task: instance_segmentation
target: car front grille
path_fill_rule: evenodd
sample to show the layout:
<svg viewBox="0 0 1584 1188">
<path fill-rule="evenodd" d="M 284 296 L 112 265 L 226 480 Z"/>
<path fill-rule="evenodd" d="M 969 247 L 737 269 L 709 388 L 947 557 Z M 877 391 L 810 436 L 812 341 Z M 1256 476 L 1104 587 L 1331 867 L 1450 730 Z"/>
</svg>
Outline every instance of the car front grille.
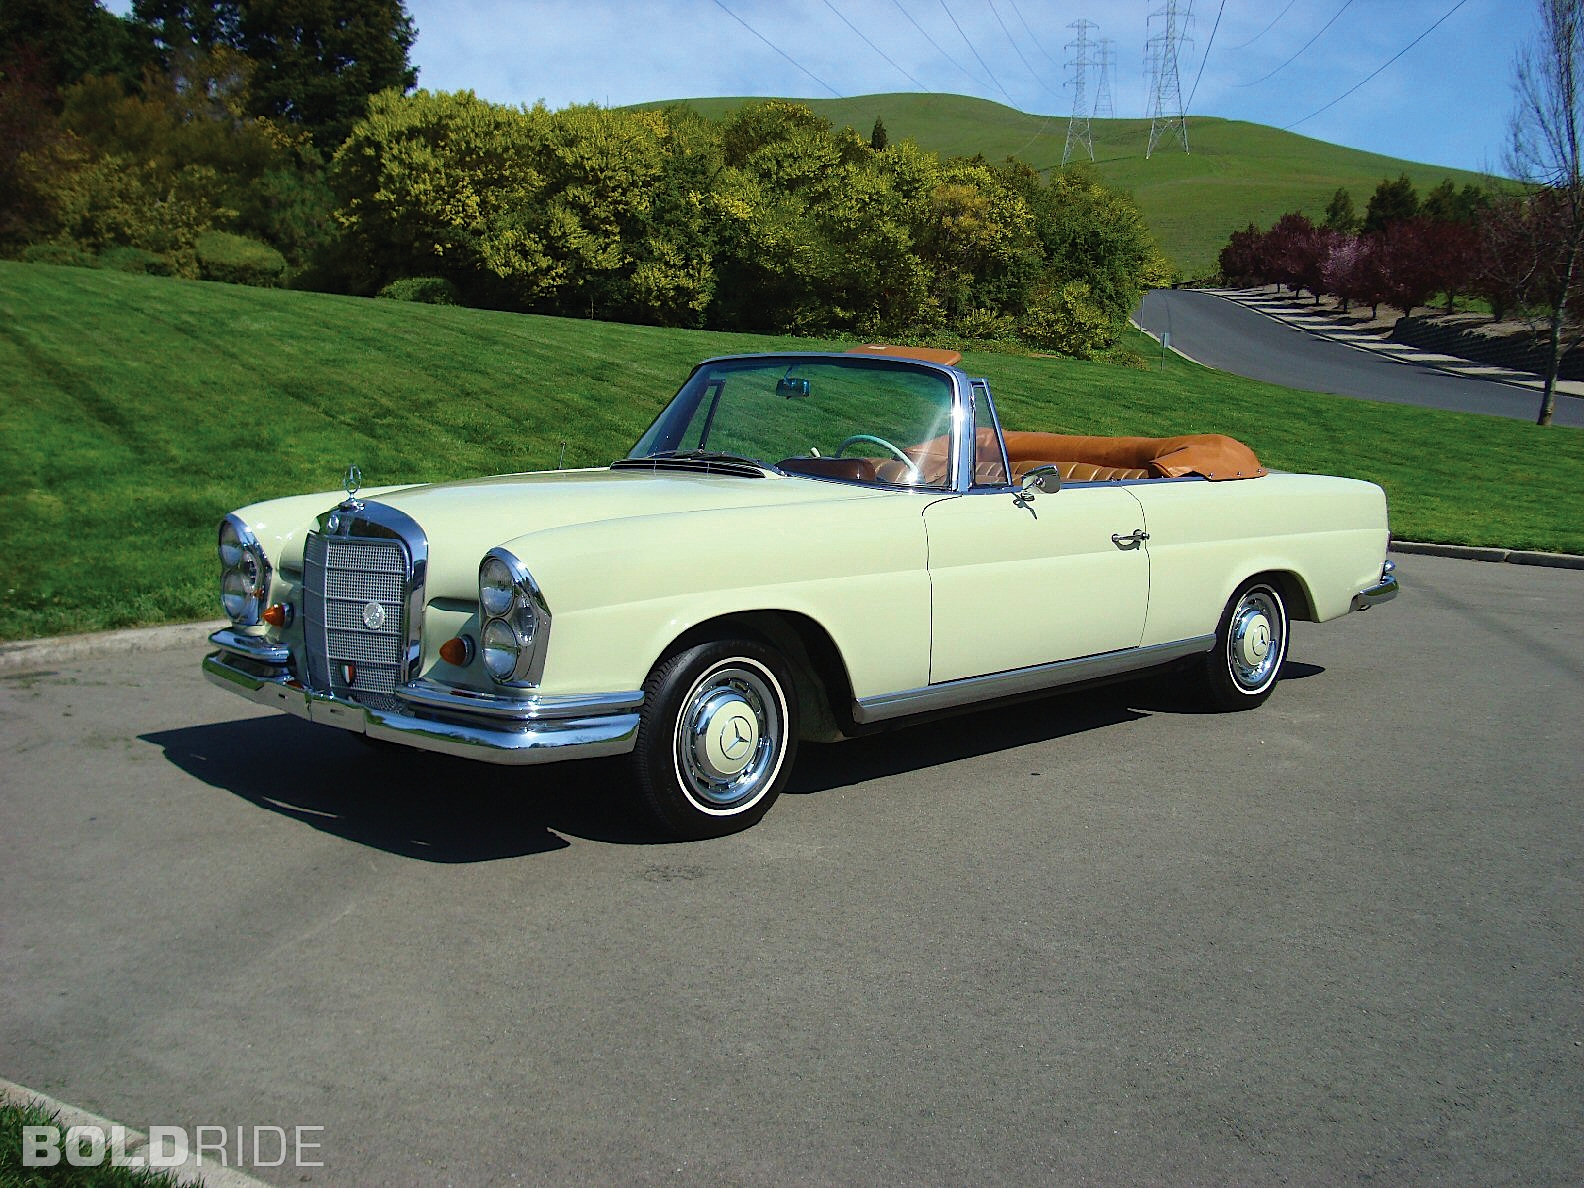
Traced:
<svg viewBox="0 0 1584 1188">
<path fill-rule="evenodd" d="M 395 708 L 395 691 L 406 679 L 409 634 L 406 618 L 412 567 L 406 547 L 398 539 L 323 535 L 314 531 L 305 538 L 303 608 L 308 684 L 315 689 L 345 696 L 372 708 Z"/>
</svg>

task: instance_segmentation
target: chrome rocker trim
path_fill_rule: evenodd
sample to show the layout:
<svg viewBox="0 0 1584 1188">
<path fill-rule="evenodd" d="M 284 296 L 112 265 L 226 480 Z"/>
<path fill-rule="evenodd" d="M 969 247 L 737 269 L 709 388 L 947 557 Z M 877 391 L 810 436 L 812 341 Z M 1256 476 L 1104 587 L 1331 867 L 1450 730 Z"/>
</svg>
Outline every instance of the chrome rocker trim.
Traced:
<svg viewBox="0 0 1584 1188">
<path fill-rule="evenodd" d="M 1354 595 L 1350 607 L 1350 611 L 1364 611 L 1394 599 L 1399 593 L 1399 584 L 1394 574 L 1395 562 L 1388 560 L 1383 563 L 1381 578 L 1379 582 Z"/>
<path fill-rule="evenodd" d="M 995 698 L 1031 693 L 1085 681 L 1102 679 L 1152 667 L 1212 650 L 1215 645 L 1215 635 L 1206 635 L 1176 642 L 1118 651 L 987 675 L 960 679 L 898 693 L 881 695 L 857 700 L 853 706 L 854 721 L 865 724 L 916 713 L 948 709 Z"/>
<path fill-rule="evenodd" d="M 425 681 L 401 688 L 396 696 L 412 704 L 413 713 L 377 709 L 302 686 L 281 663 L 260 672 L 261 656 L 257 648 L 235 648 L 230 631 L 218 631 L 209 640 L 221 649 L 204 658 L 203 671 L 207 680 L 253 702 L 309 720 L 420 749 L 502 765 L 526 765 L 625 754 L 635 747 L 643 693 L 526 698 L 513 702 L 484 695 L 479 699 L 440 696 L 440 687 Z"/>
</svg>

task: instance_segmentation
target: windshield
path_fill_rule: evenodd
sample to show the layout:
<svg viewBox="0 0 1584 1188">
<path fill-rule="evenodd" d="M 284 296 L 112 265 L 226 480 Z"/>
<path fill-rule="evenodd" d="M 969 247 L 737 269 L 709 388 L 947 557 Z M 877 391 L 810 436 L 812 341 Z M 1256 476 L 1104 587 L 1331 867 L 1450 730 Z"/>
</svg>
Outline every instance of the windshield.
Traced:
<svg viewBox="0 0 1584 1188">
<path fill-rule="evenodd" d="M 949 486 L 950 438 L 953 386 L 949 376 L 935 369 L 903 361 L 856 358 L 810 358 L 785 356 L 719 360 L 701 366 L 632 450 L 627 459 L 719 461 L 729 457 L 745 459 L 790 473 L 844 481 L 936 488 Z"/>
</svg>

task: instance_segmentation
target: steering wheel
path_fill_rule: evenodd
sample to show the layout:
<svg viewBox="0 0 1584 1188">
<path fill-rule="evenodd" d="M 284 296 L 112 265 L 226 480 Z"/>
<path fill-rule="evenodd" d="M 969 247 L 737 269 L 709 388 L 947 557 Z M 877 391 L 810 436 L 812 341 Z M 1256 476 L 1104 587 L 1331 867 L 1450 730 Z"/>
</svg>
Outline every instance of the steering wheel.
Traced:
<svg viewBox="0 0 1584 1188">
<path fill-rule="evenodd" d="M 856 432 L 850 437 L 844 437 L 831 458 L 841 458 L 841 452 L 856 442 L 871 442 L 884 450 L 889 450 L 894 459 L 908 468 L 909 482 L 919 483 L 919 465 L 896 445 L 893 445 L 882 437 L 877 437 L 869 432 Z"/>
</svg>

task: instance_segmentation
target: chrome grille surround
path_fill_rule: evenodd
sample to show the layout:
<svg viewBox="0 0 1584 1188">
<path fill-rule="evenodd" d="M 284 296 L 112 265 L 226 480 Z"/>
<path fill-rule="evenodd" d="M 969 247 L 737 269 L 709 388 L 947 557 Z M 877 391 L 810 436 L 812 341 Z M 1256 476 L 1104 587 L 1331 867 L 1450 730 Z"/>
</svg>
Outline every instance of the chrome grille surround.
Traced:
<svg viewBox="0 0 1584 1188">
<path fill-rule="evenodd" d="M 318 528 L 305 538 L 302 603 L 307 686 L 313 690 L 339 696 L 373 708 L 392 710 L 398 706 L 397 690 L 417 676 L 421 655 L 420 637 L 428 554 L 427 539 L 417 523 L 404 513 L 385 505 L 350 499 L 319 518 Z"/>
</svg>

